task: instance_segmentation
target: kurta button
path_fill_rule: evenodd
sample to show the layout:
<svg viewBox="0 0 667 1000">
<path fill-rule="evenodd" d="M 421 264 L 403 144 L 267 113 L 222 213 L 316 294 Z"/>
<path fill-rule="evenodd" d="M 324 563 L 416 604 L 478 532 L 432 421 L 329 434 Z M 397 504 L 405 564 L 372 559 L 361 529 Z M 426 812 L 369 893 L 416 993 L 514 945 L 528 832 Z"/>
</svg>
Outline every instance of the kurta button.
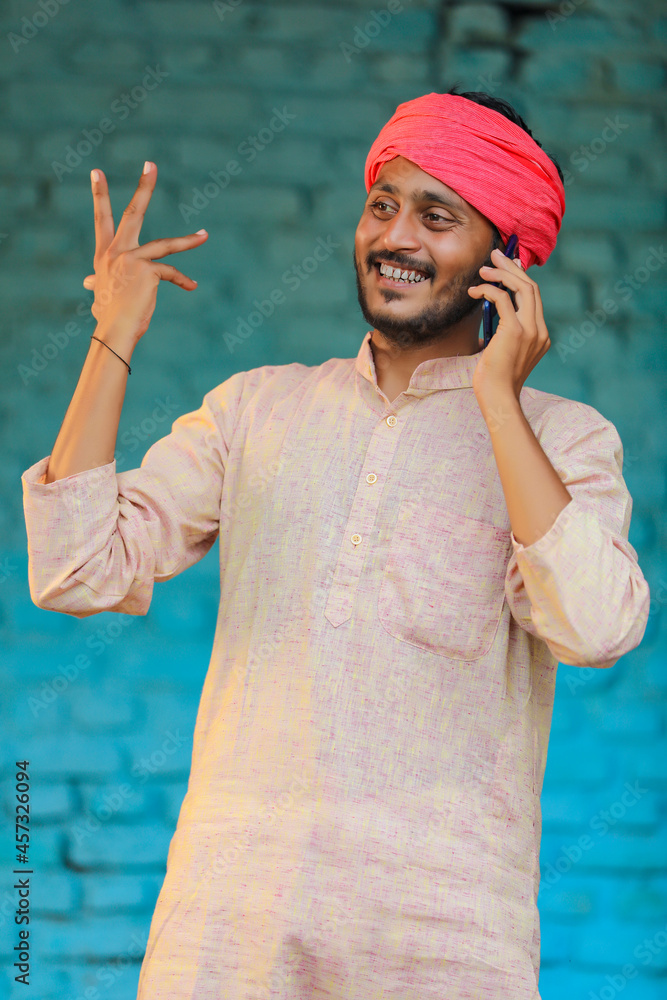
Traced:
<svg viewBox="0 0 667 1000">
<path fill-rule="evenodd" d="M 351 536 L 351 540 L 352 542 L 355 546 L 359 544 L 362 540 L 362 536 L 356 533 Z"/>
<path fill-rule="evenodd" d="M 397 421 L 397 420 L 396 416 L 392 414 L 393 415 L 389 415 L 386 419 L 386 423 L 390 426 L 392 427 L 396 425 Z"/>
<path fill-rule="evenodd" d="M 369 473 L 366 477 L 366 480 L 368 484 L 372 484 L 376 482 L 377 478 L 377 475 L 373 473 Z"/>
</svg>

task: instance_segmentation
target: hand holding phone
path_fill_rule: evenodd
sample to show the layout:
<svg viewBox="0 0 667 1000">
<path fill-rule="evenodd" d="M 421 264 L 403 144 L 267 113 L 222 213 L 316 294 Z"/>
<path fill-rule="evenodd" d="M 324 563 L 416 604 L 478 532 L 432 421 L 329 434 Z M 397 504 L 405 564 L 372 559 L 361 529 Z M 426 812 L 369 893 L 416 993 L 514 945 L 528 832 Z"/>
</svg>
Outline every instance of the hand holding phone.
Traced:
<svg viewBox="0 0 667 1000">
<path fill-rule="evenodd" d="M 493 334 L 493 319 L 497 312 L 494 304 L 488 300 L 484 300 L 483 305 L 483 320 L 484 348 L 488 345 Z M 503 254 L 513 260 L 518 254 L 518 237 L 514 234 L 509 237 L 507 245 Z M 500 283 L 492 282 L 495 286 L 500 287 Z"/>
</svg>

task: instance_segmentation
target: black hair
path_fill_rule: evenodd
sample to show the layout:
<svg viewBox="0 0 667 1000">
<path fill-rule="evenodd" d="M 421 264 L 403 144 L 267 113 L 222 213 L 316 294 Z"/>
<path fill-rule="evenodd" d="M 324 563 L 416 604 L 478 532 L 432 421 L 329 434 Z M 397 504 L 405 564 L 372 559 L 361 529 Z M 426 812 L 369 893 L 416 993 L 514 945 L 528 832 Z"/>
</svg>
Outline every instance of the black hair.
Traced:
<svg viewBox="0 0 667 1000">
<path fill-rule="evenodd" d="M 509 102 L 500 98 L 496 98 L 485 92 L 460 92 L 457 86 L 453 86 L 447 93 L 456 96 L 462 97 L 500 113 L 520 127 L 542 148 L 542 143 L 534 136 L 524 120 Z M 557 160 L 545 150 L 545 155 L 547 155 L 554 165 L 562 182 L 564 182 L 564 176 L 561 168 Z M 504 244 L 496 227 L 493 227 L 496 235 L 496 244 L 503 248 Z"/>
</svg>

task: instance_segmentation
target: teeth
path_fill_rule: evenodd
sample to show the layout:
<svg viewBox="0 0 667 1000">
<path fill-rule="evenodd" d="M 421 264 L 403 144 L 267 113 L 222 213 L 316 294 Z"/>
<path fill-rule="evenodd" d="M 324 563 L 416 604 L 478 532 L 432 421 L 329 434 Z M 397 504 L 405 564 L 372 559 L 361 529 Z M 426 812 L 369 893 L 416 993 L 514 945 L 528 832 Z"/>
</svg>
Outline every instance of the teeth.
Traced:
<svg viewBox="0 0 667 1000">
<path fill-rule="evenodd" d="M 417 272 L 405 270 L 403 271 L 399 268 L 394 268 L 389 265 L 382 263 L 380 269 L 381 274 L 396 280 L 414 283 L 425 281 L 426 277 Z"/>
</svg>

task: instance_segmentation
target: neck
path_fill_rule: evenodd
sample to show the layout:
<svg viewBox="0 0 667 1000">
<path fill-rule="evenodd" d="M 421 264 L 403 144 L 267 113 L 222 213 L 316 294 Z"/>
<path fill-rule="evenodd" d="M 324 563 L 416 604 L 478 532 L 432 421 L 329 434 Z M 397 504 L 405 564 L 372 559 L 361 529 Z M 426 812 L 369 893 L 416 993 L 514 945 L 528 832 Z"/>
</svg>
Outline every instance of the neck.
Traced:
<svg viewBox="0 0 667 1000">
<path fill-rule="evenodd" d="M 440 337 L 422 346 L 416 345 L 400 346 L 375 328 L 372 332 L 370 342 L 379 388 L 391 399 L 407 388 L 414 370 L 425 361 L 438 358 L 477 354 L 481 349 L 479 337 L 479 318 L 475 317 L 474 324 L 464 322 L 448 330 Z M 389 395 L 390 390 L 395 396 Z"/>
</svg>

